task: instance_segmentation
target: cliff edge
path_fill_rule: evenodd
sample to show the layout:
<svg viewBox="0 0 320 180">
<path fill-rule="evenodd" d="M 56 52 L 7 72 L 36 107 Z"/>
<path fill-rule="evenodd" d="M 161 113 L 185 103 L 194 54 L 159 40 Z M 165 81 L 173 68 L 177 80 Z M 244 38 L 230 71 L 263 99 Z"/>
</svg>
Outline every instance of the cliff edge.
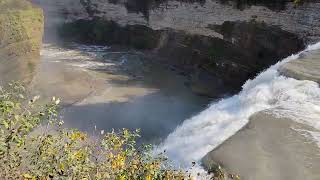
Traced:
<svg viewBox="0 0 320 180">
<path fill-rule="evenodd" d="M 27 83 L 31 81 L 34 72 L 39 60 L 40 50 L 43 32 L 43 13 L 40 8 L 36 7 L 26 0 L 0 0 L 0 74 L 0 80 L 2 84 L 12 80 L 18 80 Z"/>
</svg>

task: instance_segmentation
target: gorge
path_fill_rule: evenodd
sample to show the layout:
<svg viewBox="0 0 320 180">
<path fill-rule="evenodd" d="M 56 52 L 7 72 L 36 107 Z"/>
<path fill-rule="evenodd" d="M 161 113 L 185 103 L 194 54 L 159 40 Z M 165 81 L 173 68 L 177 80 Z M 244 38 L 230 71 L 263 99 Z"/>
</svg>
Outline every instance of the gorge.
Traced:
<svg viewBox="0 0 320 180">
<path fill-rule="evenodd" d="M 0 81 L 6 82 L 10 79 L 21 79 L 28 83 L 33 95 L 40 94 L 45 97 L 58 96 L 63 100 L 61 115 L 65 118 L 65 127 L 78 128 L 89 133 L 96 129 L 105 131 L 124 128 L 134 129 L 141 128 L 142 142 L 155 144 L 154 153 L 165 153 L 178 168 L 191 169 L 195 179 L 210 179 L 206 174 L 221 166 L 233 174 L 239 174 L 241 178 L 246 180 L 319 179 L 320 153 L 320 91 L 319 87 L 320 37 L 320 3 L 315 0 L 292 1 L 288 0 L 275 1 L 209 0 L 30 0 L 35 6 L 24 0 L 0 0 L 0 9 L 21 8 L 27 11 L 31 8 L 35 15 L 26 16 L 22 14 L 21 22 L 14 22 L 6 16 L 6 11 L 0 12 Z M 13 24 L 12 29 L 17 29 L 14 24 L 21 24 L 26 33 L 14 38 L 8 37 L 7 24 Z M 42 28 L 44 28 L 43 44 L 39 61 L 39 54 Z M 12 53 L 20 52 L 18 60 L 11 61 Z M 44 10 L 44 27 L 41 13 L 37 5 Z M 20 74 L 27 75 L 27 77 L 16 76 Z"/>
</svg>

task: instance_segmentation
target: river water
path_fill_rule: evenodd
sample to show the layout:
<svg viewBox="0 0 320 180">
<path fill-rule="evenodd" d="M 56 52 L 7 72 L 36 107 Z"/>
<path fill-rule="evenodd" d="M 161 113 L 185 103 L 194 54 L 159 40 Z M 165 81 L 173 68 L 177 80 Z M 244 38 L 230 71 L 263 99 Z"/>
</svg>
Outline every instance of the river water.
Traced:
<svg viewBox="0 0 320 180">
<path fill-rule="evenodd" d="M 76 44 L 72 44 L 62 47 L 55 45 L 45 44 L 41 51 L 41 64 L 35 77 L 32 83 L 33 93 L 41 95 L 48 98 L 54 96 L 61 97 L 63 104 L 63 109 L 61 113 L 65 121 L 67 127 L 77 128 L 92 133 L 95 127 L 99 130 L 106 130 L 126 128 L 133 129 L 141 129 L 142 141 L 149 143 L 157 143 L 162 140 L 180 124 L 186 119 L 198 113 L 206 107 L 210 100 L 208 98 L 194 95 L 185 84 L 186 80 L 183 76 L 147 58 L 143 53 L 130 50 L 118 49 L 102 46 L 89 46 Z"/>
<path fill-rule="evenodd" d="M 320 131 L 320 89 L 317 82 L 297 80 L 279 75 L 278 68 L 285 63 L 297 59 L 301 54 L 320 49 L 320 43 L 309 46 L 305 51 L 289 57 L 270 67 L 253 79 L 246 82 L 243 86 L 242 91 L 238 94 L 211 104 L 208 108 L 192 118 L 186 120 L 173 132 L 168 136 L 166 140 L 155 149 L 155 152 L 161 152 L 166 151 L 166 154 L 177 164 L 185 168 L 191 168 L 191 162 L 196 162 L 200 163 L 201 159 L 209 152 L 233 135 L 249 122 L 249 117 L 255 113 L 263 110 L 276 108 L 281 109 L 275 113 L 280 117 L 288 117 L 300 123 L 306 124 Z M 317 132 L 310 132 L 314 141 L 320 144 L 320 134 Z M 197 172 L 204 172 L 200 166 L 193 169 Z"/>
<path fill-rule="evenodd" d="M 156 153 L 163 152 L 179 166 L 189 169 L 194 161 L 200 163 L 202 157 L 219 145 L 247 124 L 251 115 L 262 110 L 274 108 L 281 108 L 277 116 L 288 116 L 297 121 L 320 129 L 319 119 L 320 113 L 320 89 L 317 83 L 310 81 L 302 81 L 282 76 L 278 73 L 278 68 L 284 63 L 296 59 L 303 53 L 314 50 L 320 49 L 320 43 L 308 47 L 305 51 L 289 57 L 272 66 L 253 79 L 246 82 L 243 86 L 242 91 L 238 94 L 210 104 L 210 99 L 193 94 L 187 86 L 185 77 L 149 59 L 141 52 L 126 50 L 119 50 L 101 46 L 88 46 L 75 44 L 62 48 L 57 46 L 46 44 L 41 51 L 42 63 L 32 84 L 33 93 L 43 94 L 44 97 L 59 96 L 64 101 L 62 113 L 67 127 L 79 128 L 90 133 L 96 128 L 100 130 L 107 130 L 123 128 L 135 129 L 140 128 L 142 132 L 142 142 L 158 144 L 155 149 Z M 320 144 L 319 134 L 312 134 L 314 140 Z M 205 171 L 197 165 L 194 169 L 196 173 Z"/>
</svg>

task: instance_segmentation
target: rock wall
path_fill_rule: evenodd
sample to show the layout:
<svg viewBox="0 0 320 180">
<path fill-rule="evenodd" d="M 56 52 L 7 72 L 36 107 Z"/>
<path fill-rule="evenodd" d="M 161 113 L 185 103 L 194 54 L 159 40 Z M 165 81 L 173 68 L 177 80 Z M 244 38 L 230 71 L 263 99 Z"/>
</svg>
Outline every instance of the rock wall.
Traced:
<svg viewBox="0 0 320 180">
<path fill-rule="evenodd" d="M 60 29 L 62 38 L 80 42 L 104 44 L 116 44 L 125 45 L 144 50 L 151 50 L 160 57 L 168 60 L 163 63 L 185 75 L 190 79 L 189 85 L 196 93 L 217 97 L 238 91 L 246 80 L 253 77 L 259 72 L 283 58 L 302 49 L 306 44 L 320 40 L 320 21 L 318 14 L 320 7 L 320 3 L 312 0 L 305 1 L 299 4 L 295 4 L 290 1 L 273 1 L 267 2 L 263 0 L 247 1 L 231 0 L 227 1 L 213 0 L 102 0 L 62 0 L 50 1 L 32 0 L 44 7 L 48 20 L 47 29 L 52 30 L 53 24 L 66 23 L 64 27 Z"/>
<path fill-rule="evenodd" d="M 161 29 L 168 28 L 185 31 L 185 32 L 217 37 L 224 38 L 222 34 L 210 28 L 211 25 L 221 25 L 225 22 L 229 21 L 233 22 L 242 21 L 249 22 L 253 20 L 259 22 L 263 22 L 271 26 L 277 26 L 286 31 L 299 35 L 306 43 L 315 42 L 320 40 L 320 22 L 318 13 L 320 9 L 320 2 L 313 0 L 303 0 L 306 3 L 296 4 L 289 0 L 274 1 L 258 0 L 251 1 L 231 0 L 226 1 L 218 0 L 162 0 L 158 1 L 150 0 L 73 0 L 57 0 L 55 3 L 38 0 L 33 0 L 45 6 L 45 4 L 50 4 L 52 12 L 52 6 L 56 5 L 57 9 L 63 12 L 67 21 L 73 21 L 79 19 L 88 19 L 94 17 L 102 17 L 106 19 L 114 21 L 121 25 L 134 24 L 138 24 L 147 26 L 153 29 Z"/>
<path fill-rule="evenodd" d="M 12 80 L 18 80 L 27 83 L 31 81 L 33 74 L 38 63 L 43 30 L 43 14 L 41 9 L 34 6 L 29 1 L 19 0 L 1 0 L 0 3 L 0 80 L 2 84 Z"/>
<path fill-rule="evenodd" d="M 233 23 L 229 22 L 219 26 L 210 27 L 227 31 L 225 39 L 197 34 L 190 34 L 184 31 L 171 29 L 163 29 L 155 30 L 147 26 L 137 24 L 122 26 L 115 22 L 96 17 L 89 20 L 80 20 L 64 25 L 60 34 L 66 39 L 79 42 L 105 44 L 113 44 L 129 46 L 139 49 L 152 51 L 157 57 L 161 57 L 162 62 L 172 69 L 186 76 L 190 81 L 188 84 L 196 93 L 213 97 L 218 97 L 230 93 L 234 93 L 240 90 L 243 83 L 248 79 L 253 77 L 262 70 L 272 64 L 276 63 L 279 59 L 303 48 L 303 41 L 299 39 L 296 35 L 284 31 L 276 27 L 268 27 L 263 23 L 254 22 L 248 23 Z M 236 46 L 228 40 L 237 35 L 240 45 Z M 273 39 L 273 44 L 269 44 L 269 39 Z"/>
</svg>

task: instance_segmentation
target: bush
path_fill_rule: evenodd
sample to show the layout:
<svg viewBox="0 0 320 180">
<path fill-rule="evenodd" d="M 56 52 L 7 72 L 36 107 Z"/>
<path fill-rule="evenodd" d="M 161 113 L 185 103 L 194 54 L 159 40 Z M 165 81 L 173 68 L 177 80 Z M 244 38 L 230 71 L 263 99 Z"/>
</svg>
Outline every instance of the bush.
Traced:
<svg viewBox="0 0 320 180">
<path fill-rule="evenodd" d="M 5 89 L 0 89 L 0 169 L 0 179 L 89 179 L 142 180 L 161 179 L 185 179 L 186 173 L 169 167 L 166 159 L 163 155 L 151 156 L 151 146 L 145 146 L 137 147 L 135 141 L 139 136 L 139 131 L 130 132 L 126 129 L 116 132 L 114 131 L 104 134 L 103 130 L 94 137 L 88 137 L 88 135 L 75 129 L 66 129 L 62 128 L 63 121 L 58 119 L 57 109 L 60 99 L 53 98 L 48 104 L 42 105 L 39 102 L 39 95 L 27 101 L 27 95 L 23 86 L 18 83 L 12 83 Z"/>
<path fill-rule="evenodd" d="M 36 96 L 28 100 L 28 96 L 24 87 L 18 83 L 10 83 L 6 89 L 0 88 L 0 179 L 18 179 L 43 180 L 52 179 L 56 180 L 69 179 L 90 179 L 98 180 L 102 179 L 121 180 L 173 180 L 192 179 L 191 175 L 181 170 L 177 170 L 171 166 L 167 159 L 163 154 L 155 155 L 151 154 L 151 145 L 138 146 L 135 139 L 139 137 L 139 129 L 133 132 L 126 129 L 105 133 L 102 131 L 89 138 L 87 134 L 76 129 L 67 129 L 62 127 L 63 121 L 58 118 L 58 106 L 61 100 L 54 97 L 47 104 L 39 102 L 40 96 Z M 211 179 L 216 180 L 224 180 L 227 175 L 222 169 L 218 168 L 210 171 L 212 171 Z"/>
</svg>

